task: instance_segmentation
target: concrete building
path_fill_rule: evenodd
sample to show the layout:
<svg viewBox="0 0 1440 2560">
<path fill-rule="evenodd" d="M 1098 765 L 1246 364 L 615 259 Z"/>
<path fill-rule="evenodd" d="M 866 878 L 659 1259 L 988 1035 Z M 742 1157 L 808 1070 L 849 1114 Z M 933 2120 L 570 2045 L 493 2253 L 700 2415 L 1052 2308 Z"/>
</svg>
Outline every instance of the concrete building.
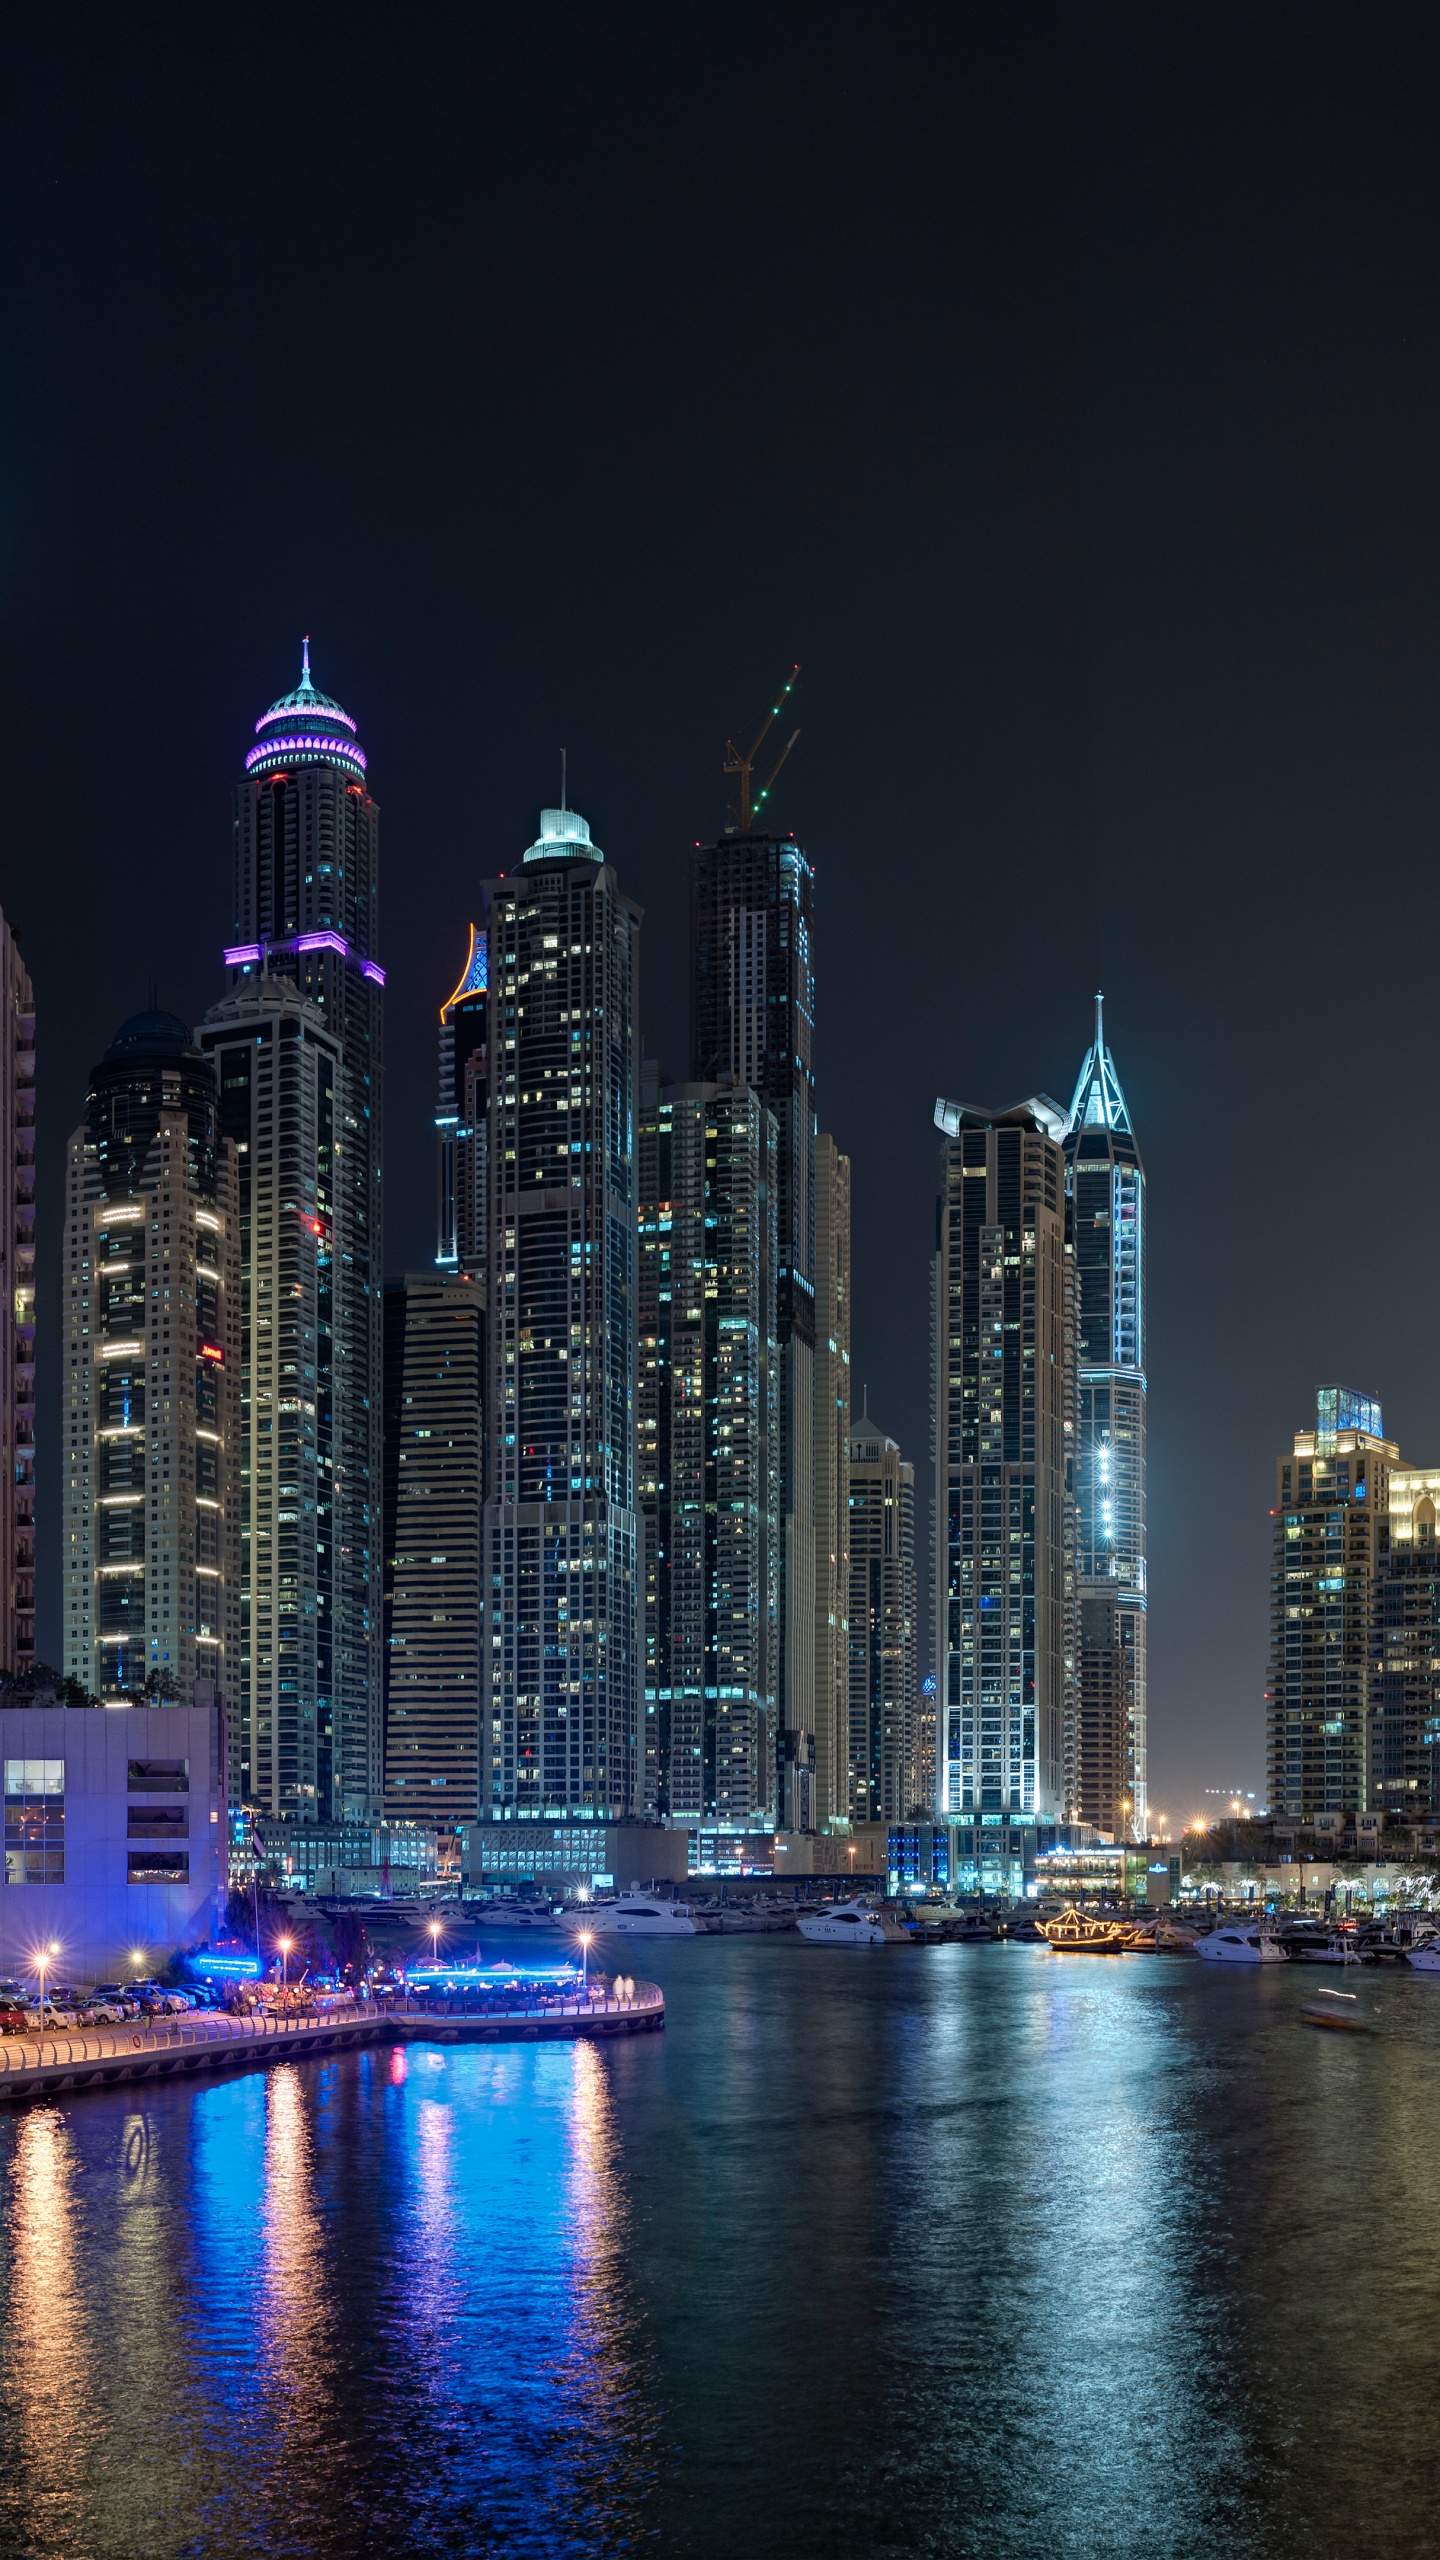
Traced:
<svg viewBox="0 0 1440 2560">
<path fill-rule="evenodd" d="M 5 1562 L 0 1575 L 0 1674 L 25 1675 L 34 1662 L 36 1293 L 35 1288 L 35 1000 L 13 928 L 0 913 L 0 1196 L 4 1200 L 0 1231 L 0 1279 L 6 1299 L 6 1322 L 0 1329 L 0 1548 Z"/>
<path fill-rule="evenodd" d="M 747 798 L 735 830 L 693 852 L 691 869 L 692 1079 L 703 1083 L 729 1079 L 753 1090 L 774 1115 L 777 1132 L 777 1326 L 780 1345 L 781 1554 L 778 1674 L 778 1821 L 786 1832 L 810 1831 L 816 1819 L 816 1495 L 815 1488 L 816 1214 L 816 1137 L 814 1039 L 814 873 L 802 846 L 753 827 Z"/>
<path fill-rule="evenodd" d="M 178 1018 L 152 1011 L 127 1020 L 92 1074 L 86 1119 L 69 1141 L 62 1281 L 66 1342 L 63 1420 L 64 1669 L 107 1706 L 155 1694 L 184 1706 L 228 1697 L 240 1655 L 240 1559 L 237 1468 L 241 1326 L 235 1152 L 219 1131 L 212 1071 Z"/>
<path fill-rule="evenodd" d="M 335 1819 L 341 1790 L 336 1738 L 336 1632 L 340 1614 L 340 1541 L 337 1524 L 335 1177 L 344 1081 L 340 1042 L 322 1014 L 289 978 L 261 973 L 207 1015 L 195 1038 L 216 1073 L 220 1129 L 235 1151 L 241 1348 L 233 1493 L 238 1503 L 241 1570 L 239 1657 L 228 1690 L 232 1799 L 264 1813 L 314 1821 Z"/>
<path fill-rule="evenodd" d="M 760 1095 L 744 1084 L 667 1084 L 648 1062 L 641 1086 L 639 1254 L 639 1433 L 641 1504 L 645 1527 L 645 1722 L 654 1739 L 654 1808 L 674 1822 L 745 1832 L 774 1825 L 777 1807 L 778 1588 L 780 1561 L 778 1400 L 781 1371 L 776 1318 L 776 1125 Z"/>
<path fill-rule="evenodd" d="M 901 1822 L 914 1812 L 916 1796 L 914 1754 L 917 1689 L 918 1604 L 914 1528 L 914 1470 L 894 1442 L 871 1422 L 867 1409 L 853 1426 L 849 1437 L 849 1685 L 848 1690 L 850 1817 L 855 1822 Z"/>
<path fill-rule="evenodd" d="M 383 970 L 377 956 L 379 820 L 353 718 L 312 683 L 307 640 L 299 685 L 261 715 L 234 800 L 233 941 L 225 952 L 233 996 L 248 997 L 259 978 L 288 977 L 337 1040 L 340 1057 L 328 1243 L 334 1366 L 332 1387 L 334 1591 L 330 1692 L 332 1803 L 338 1817 L 366 1820 L 381 1802 L 381 1549 Z"/>
<path fill-rule="evenodd" d="M 816 1140 L 815 1206 L 816 1210 L 815 1477 L 816 1559 L 815 1662 L 815 1821 L 818 1830 L 843 1829 L 850 1810 L 849 1727 L 849 1530 L 849 1449 L 851 1424 L 850 1161 L 823 1131 Z"/>
<path fill-rule="evenodd" d="M 1074 1703 L 1074 1280 L 1067 1234 L 1063 1111 L 1039 1097 L 995 1114 L 940 1100 L 934 1117 L 944 1133 L 934 1289 L 935 1639 L 939 1814 L 1017 1827 L 1055 1821 L 1063 1812 L 1065 1752 Z"/>
<path fill-rule="evenodd" d="M 635 1465 L 636 971 L 640 916 L 575 811 L 542 810 L 540 834 L 513 873 L 483 885 L 489 1004 L 485 1586 L 490 1607 L 485 1783 L 492 1814 L 627 1816 L 643 1798 Z"/>
<path fill-rule="evenodd" d="M 53 1946 L 48 1969 L 52 1981 L 96 1982 L 148 1973 L 172 1950 L 209 1941 L 223 1916 L 227 1881 L 226 1786 L 223 1717 L 214 1705 L 74 1709 L 16 1704 L 0 1697 L 0 1748 L 4 1777 L 4 1882 L 0 1889 L 0 1973 L 33 1980 L 37 1953 Z"/>
<path fill-rule="evenodd" d="M 683 1882 L 689 1872 L 689 1832 L 648 1823 L 571 1820 L 537 1821 L 527 1820 L 466 1826 L 461 1835 L 462 1879 L 467 1886 L 505 1892 L 532 1885 L 556 1896 L 662 1882 Z"/>
<path fill-rule="evenodd" d="M 1365 1812 L 1368 1808 L 1370 1695 L 1375 1644 L 1375 1577 L 1390 1528 L 1389 1481 L 1401 1462 L 1397 1446 L 1384 1438 L 1380 1403 L 1347 1388 L 1319 1388 L 1315 1428 L 1296 1434 L 1292 1451 L 1277 1460 L 1271 1595 L 1271 1654 L 1267 1684 L 1267 1790 L 1271 1817 L 1305 1825 L 1322 1812 Z"/>
<path fill-rule="evenodd" d="M 1145 1176 L 1128 1109 L 1104 1036 L 1102 999 L 1096 995 L 1094 1038 L 1077 1079 L 1065 1141 L 1076 1277 L 1077 1430 L 1074 1469 L 1080 1638 L 1075 1750 L 1066 1772 L 1070 1817 L 1143 1841 L 1147 1831 L 1146 1685 L 1147 1563 L 1146 1553 Z"/>
<path fill-rule="evenodd" d="M 484 1816 L 489 1762 L 482 1732 L 484 1669 L 482 1577 L 485 1318 L 484 1280 L 437 1269 L 388 1284 L 385 1293 L 385 1806 L 388 1817 L 452 1824 Z"/>
</svg>

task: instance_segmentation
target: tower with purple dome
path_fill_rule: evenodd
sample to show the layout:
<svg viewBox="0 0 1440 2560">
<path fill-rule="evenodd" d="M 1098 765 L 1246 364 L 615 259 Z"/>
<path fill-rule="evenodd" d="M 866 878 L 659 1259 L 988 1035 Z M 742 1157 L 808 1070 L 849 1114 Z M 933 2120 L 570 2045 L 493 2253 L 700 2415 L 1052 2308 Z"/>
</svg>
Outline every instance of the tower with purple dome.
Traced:
<svg viewBox="0 0 1440 2560">
<path fill-rule="evenodd" d="M 233 938 L 225 953 L 233 999 L 277 978 L 289 980 L 339 1046 L 340 1069 L 328 1179 L 311 1195 L 258 1178 L 267 1146 L 280 1153 L 286 1132 L 257 1121 L 251 1132 L 254 1270 L 265 1265 L 261 1219 L 308 1221 L 316 1255 L 316 1328 L 276 1347 L 273 1417 L 260 1412 L 260 1326 L 286 1313 L 246 1306 L 255 1338 L 245 1362 L 256 1402 L 250 1435 L 257 1465 L 268 1440 L 283 1447 L 286 1418 L 314 1419 L 318 1466 L 313 1515 L 299 1479 L 293 1504 L 276 1478 L 277 1598 L 287 1587 L 285 1539 L 328 1550 L 331 1624 L 316 1629 L 314 1697 L 279 1698 L 278 1714 L 313 1715 L 330 1740 L 328 1802 L 315 1808 L 321 1818 L 365 1819 L 381 1801 L 381 1580 L 383 972 L 377 957 L 379 819 L 353 717 L 314 685 L 306 638 L 299 683 L 260 717 L 234 800 Z M 275 1019 L 274 1037 L 311 1037 L 301 1010 Z M 249 1635 L 258 1661 L 267 1632 L 256 1623 Z"/>
</svg>

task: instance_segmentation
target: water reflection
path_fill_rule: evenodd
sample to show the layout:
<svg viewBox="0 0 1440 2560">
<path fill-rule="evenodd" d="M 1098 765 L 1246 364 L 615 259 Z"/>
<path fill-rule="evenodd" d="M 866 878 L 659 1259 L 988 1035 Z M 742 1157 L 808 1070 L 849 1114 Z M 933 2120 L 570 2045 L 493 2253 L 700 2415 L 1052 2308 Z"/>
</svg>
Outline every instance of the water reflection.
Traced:
<svg viewBox="0 0 1440 2560">
<path fill-rule="evenodd" d="M 1100 2560 L 1224 2551 L 1228 2560 L 1349 2560 L 1361 2516 L 1367 2560 L 1429 2548 L 1439 2492 L 1440 2155 L 1430 2133 L 1440 2060 L 1440 1994 L 1416 1978 L 1364 1986 L 1381 2030 L 1372 2042 L 1306 2036 L 1288 1980 L 1218 1981 L 1176 1959 L 1088 1967 L 1009 1947 L 827 1959 L 786 1942 L 701 1941 L 654 1951 L 672 2001 L 667 2036 L 622 2047 L 414 2048 L 401 2071 L 384 2049 L 217 2081 L 80 2094 L 66 2107 L 0 2112 L 0 2555 L 15 2560 L 422 2560 L 470 2552 L 510 2560 L 915 2555 L 915 2560 Z"/>
<path fill-rule="evenodd" d="M 63 2114 L 49 2107 L 26 2113 L 16 2127 L 10 2170 L 10 2201 L 6 2237 L 8 2279 L 3 2336 L 4 2456 L 17 2473 L 11 2489 L 23 2499 L 35 2552 L 75 2553 L 85 2547 L 89 2501 L 84 2458 L 93 2355 L 82 2292 L 75 2186 L 81 2166 Z"/>
</svg>

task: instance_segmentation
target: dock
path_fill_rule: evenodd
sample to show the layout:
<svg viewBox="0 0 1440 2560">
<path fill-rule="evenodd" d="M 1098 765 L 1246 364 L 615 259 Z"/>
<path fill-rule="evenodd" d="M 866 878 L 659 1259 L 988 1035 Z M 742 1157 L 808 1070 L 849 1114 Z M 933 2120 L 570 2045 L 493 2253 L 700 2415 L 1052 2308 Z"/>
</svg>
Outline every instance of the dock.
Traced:
<svg viewBox="0 0 1440 2560">
<path fill-rule="evenodd" d="M 0 2038 L 0 2099 L 22 2099 L 112 2083 L 167 2079 L 245 2065 L 261 2065 L 380 2043 L 475 2044 L 614 2038 L 658 2031 L 664 2027 L 665 2001 L 659 1986 L 638 1983 L 633 1996 L 551 2000 L 469 2012 L 427 2009 L 414 2002 L 358 2003 L 339 2011 L 297 2015 L 200 2013 L 149 2024 Z"/>
</svg>

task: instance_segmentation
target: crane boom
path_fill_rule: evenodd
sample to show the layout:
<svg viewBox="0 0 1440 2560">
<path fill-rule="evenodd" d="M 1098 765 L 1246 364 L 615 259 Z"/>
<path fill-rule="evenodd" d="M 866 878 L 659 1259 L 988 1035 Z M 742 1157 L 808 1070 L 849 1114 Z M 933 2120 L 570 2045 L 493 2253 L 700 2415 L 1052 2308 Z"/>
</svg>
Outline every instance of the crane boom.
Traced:
<svg viewBox="0 0 1440 2560">
<path fill-rule="evenodd" d="M 767 797 L 779 772 L 800 734 L 798 728 L 792 735 L 778 757 L 758 795 L 753 791 L 753 771 L 759 752 L 795 687 L 802 669 L 797 661 L 782 688 L 778 699 L 763 722 L 748 749 L 738 748 L 733 739 L 728 740 L 723 767 L 725 774 L 738 774 L 740 778 L 740 826 L 743 833 L 751 832 L 755 812 Z"/>
</svg>

